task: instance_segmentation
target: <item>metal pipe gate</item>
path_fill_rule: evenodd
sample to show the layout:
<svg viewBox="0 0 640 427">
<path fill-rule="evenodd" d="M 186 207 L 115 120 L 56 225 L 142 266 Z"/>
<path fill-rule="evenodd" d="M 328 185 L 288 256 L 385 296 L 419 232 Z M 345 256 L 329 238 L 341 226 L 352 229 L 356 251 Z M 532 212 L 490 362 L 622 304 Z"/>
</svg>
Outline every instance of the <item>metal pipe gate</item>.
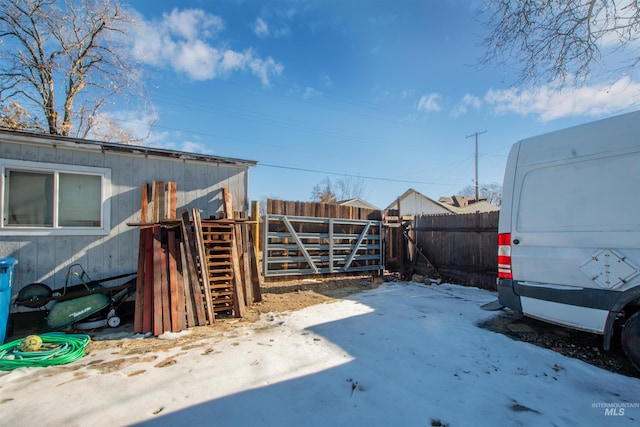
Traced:
<svg viewBox="0 0 640 427">
<path fill-rule="evenodd" d="M 381 221 L 277 215 L 267 214 L 263 220 L 263 277 L 377 271 L 383 270 L 383 257 L 381 233 L 382 227 Z"/>
</svg>

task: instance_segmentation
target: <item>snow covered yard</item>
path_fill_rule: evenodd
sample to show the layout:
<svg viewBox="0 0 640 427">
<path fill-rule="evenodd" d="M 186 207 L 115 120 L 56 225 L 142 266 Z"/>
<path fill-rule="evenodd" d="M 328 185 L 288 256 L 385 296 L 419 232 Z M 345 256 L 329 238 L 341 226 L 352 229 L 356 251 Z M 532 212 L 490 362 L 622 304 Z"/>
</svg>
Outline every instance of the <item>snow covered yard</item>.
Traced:
<svg viewBox="0 0 640 427">
<path fill-rule="evenodd" d="M 482 311 L 479 306 L 496 298 L 492 292 L 452 285 L 428 286 L 415 283 L 397 282 L 351 296 L 347 299 L 308 307 L 291 313 L 263 315 L 260 321 L 235 331 L 209 337 L 185 346 L 130 357 L 119 369 L 104 373 L 92 368 L 120 355 L 108 350 L 97 351 L 66 367 L 21 369 L 0 374 L 0 399 L 3 424 L 28 426 L 57 425 L 133 425 L 281 425 L 334 426 L 447 425 L 451 426 L 540 425 L 575 426 L 598 425 L 637 425 L 640 415 L 640 380 L 615 374 L 548 350 L 479 328 L 476 324 L 498 314 Z"/>
</svg>

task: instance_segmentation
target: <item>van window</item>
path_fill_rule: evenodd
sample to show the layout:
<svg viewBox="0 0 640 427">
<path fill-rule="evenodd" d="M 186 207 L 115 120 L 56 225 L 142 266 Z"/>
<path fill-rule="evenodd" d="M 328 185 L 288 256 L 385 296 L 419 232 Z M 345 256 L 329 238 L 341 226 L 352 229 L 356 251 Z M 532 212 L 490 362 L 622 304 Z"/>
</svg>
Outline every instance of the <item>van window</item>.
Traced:
<svg viewBox="0 0 640 427">
<path fill-rule="evenodd" d="M 577 161 L 530 170 L 523 177 L 517 211 L 518 216 L 516 229 L 521 232 L 576 231 L 624 231 L 640 229 L 637 211 L 628 207 L 632 198 L 637 197 L 640 180 L 640 153 L 627 154 L 589 160 Z"/>
</svg>

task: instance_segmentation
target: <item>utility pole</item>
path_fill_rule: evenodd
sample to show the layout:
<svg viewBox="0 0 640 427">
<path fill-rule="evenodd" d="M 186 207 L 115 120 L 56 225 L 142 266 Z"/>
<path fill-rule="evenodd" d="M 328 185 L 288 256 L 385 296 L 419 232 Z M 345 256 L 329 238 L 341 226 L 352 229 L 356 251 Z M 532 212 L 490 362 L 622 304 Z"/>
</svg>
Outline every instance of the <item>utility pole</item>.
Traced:
<svg viewBox="0 0 640 427">
<path fill-rule="evenodd" d="M 469 138 L 473 136 L 475 137 L 475 201 L 478 202 L 479 200 L 479 192 L 478 169 L 478 135 L 488 132 L 485 130 L 480 132 L 476 132 L 470 135 L 466 136 L 466 138 Z"/>
</svg>

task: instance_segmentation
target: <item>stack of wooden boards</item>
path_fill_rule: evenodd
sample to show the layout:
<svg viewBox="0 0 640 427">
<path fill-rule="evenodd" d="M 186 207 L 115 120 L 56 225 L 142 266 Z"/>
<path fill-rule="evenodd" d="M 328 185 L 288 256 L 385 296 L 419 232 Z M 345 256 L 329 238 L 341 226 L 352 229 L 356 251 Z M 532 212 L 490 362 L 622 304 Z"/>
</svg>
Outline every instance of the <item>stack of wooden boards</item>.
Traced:
<svg viewBox="0 0 640 427">
<path fill-rule="evenodd" d="M 151 222 L 147 223 L 145 204 L 148 193 L 143 185 L 143 205 L 140 229 L 138 268 L 134 321 L 134 333 L 152 333 L 157 336 L 167 331 L 177 332 L 189 327 L 211 325 L 217 317 L 242 317 L 246 306 L 261 300 L 257 261 L 250 239 L 248 222 L 242 219 L 232 219 L 231 199 L 227 190 L 223 189 L 225 212 L 222 219 L 201 219 L 198 209 L 191 210 L 191 219 L 188 211 L 182 210 L 179 219 L 171 209 L 163 211 L 161 205 L 171 206 L 176 188 L 175 183 L 153 183 L 152 212 L 160 212 L 161 216 L 153 217 Z"/>
</svg>

